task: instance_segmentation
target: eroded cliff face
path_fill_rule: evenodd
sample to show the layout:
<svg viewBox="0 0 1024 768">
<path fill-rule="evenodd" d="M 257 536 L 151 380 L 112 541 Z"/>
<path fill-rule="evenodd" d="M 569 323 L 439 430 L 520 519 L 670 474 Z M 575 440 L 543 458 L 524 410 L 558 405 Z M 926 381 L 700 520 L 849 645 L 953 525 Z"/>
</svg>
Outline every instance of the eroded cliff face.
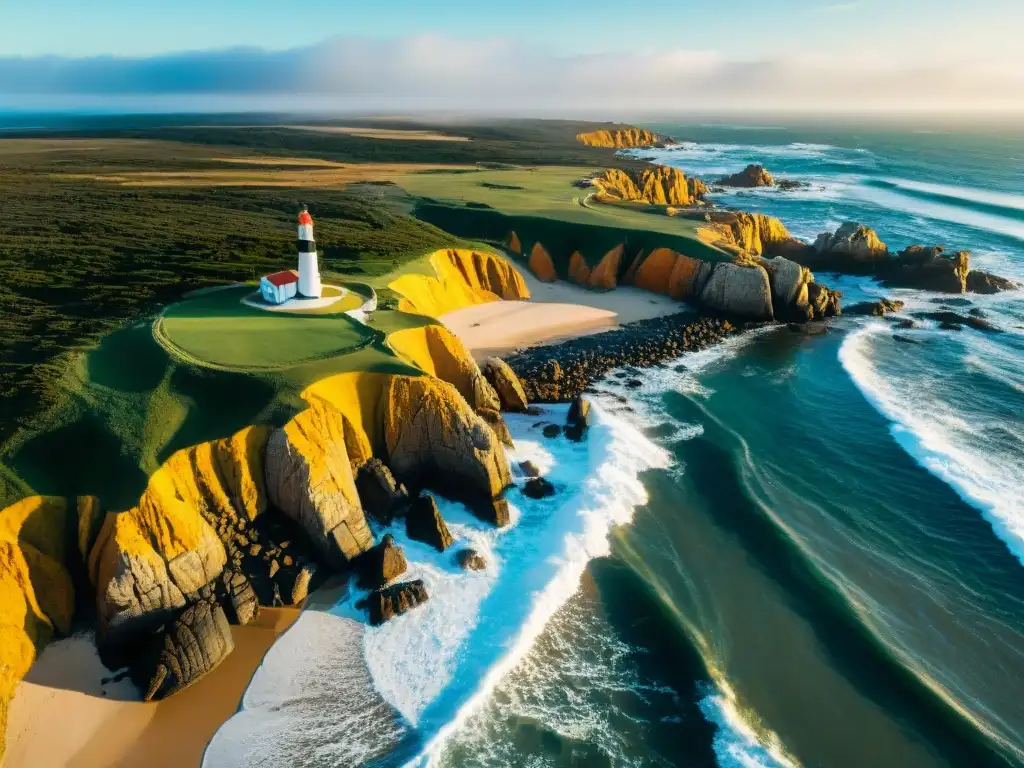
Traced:
<svg viewBox="0 0 1024 768">
<path fill-rule="evenodd" d="M 793 237 L 779 219 L 762 214 L 726 211 L 711 211 L 707 215 L 713 229 L 720 234 L 721 238 L 715 245 L 751 255 L 783 255 L 808 248 L 805 244 Z"/>
<path fill-rule="evenodd" d="M 632 127 L 623 129 L 607 130 L 601 130 L 577 134 L 577 140 L 588 146 L 592 147 L 621 149 L 626 148 L 651 147 L 660 143 L 659 139 L 656 134 L 648 130 Z"/>
<path fill-rule="evenodd" d="M 596 267 L 590 272 L 587 282 L 587 287 L 594 290 L 605 291 L 614 289 L 617 285 L 617 278 L 624 252 L 624 244 L 619 244 L 604 255 Z"/>
<path fill-rule="evenodd" d="M 683 172 L 676 168 L 665 166 L 657 166 L 637 171 L 626 171 L 614 168 L 606 170 L 603 174 L 593 179 L 592 184 L 598 191 L 598 199 L 640 202 L 657 205 L 688 206 L 695 200 L 690 191 L 700 189 L 695 185 L 691 186 Z"/>
<path fill-rule="evenodd" d="M 29 497 L 0 512 L 0 758 L 4 752 L 8 705 L 18 682 L 27 673 L 37 655 L 55 632 L 66 633 L 70 630 L 75 604 L 74 584 L 66 564 L 71 557 L 78 557 L 74 538 L 76 509 L 62 497 Z"/>
<path fill-rule="evenodd" d="M 508 261 L 496 254 L 463 249 L 447 249 L 430 254 L 429 263 L 434 275 L 405 274 L 391 282 L 389 287 L 402 297 L 399 303 L 399 310 L 436 317 L 460 308 L 502 299 L 507 300 L 528 299 L 530 295 L 522 276 Z"/>
</svg>

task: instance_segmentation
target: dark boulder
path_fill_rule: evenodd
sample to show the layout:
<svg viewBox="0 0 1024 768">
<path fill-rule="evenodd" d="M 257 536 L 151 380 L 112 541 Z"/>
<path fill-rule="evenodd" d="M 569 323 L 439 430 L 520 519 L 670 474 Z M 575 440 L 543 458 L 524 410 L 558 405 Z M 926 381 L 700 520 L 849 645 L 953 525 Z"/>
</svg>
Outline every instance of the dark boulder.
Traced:
<svg viewBox="0 0 1024 768">
<path fill-rule="evenodd" d="M 365 606 L 368 611 L 370 624 L 377 626 L 394 617 L 402 614 L 428 600 L 428 595 L 422 579 L 409 582 L 403 582 L 372 593 L 364 600 L 359 603 L 360 607 Z"/>
<path fill-rule="evenodd" d="M 527 497 L 535 499 L 545 498 L 554 495 L 555 489 L 553 485 L 546 479 L 539 477 L 535 477 L 527 481 L 523 488 L 523 492 Z"/>
<path fill-rule="evenodd" d="M 1002 329 L 985 319 L 971 315 L 963 315 L 950 311 L 938 311 L 934 312 L 918 313 L 918 316 L 935 321 L 945 330 L 959 330 L 965 325 L 975 330 L 986 332 L 1001 333 Z"/>
<path fill-rule="evenodd" d="M 486 563 L 482 556 L 474 549 L 462 549 L 456 555 L 456 561 L 463 570 L 472 570 L 477 571 L 486 569 Z"/>
<path fill-rule="evenodd" d="M 910 246 L 899 253 L 895 259 L 890 259 L 879 266 L 878 275 L 884 284 L 948 293 L 962 293 L 966 291 L 966 282 L 970 267 L 970 252 L 961 251 L 949 256 L 943 255 L 943 248 L 938 246 L 927 247 L 915 245 Z"/>
<path fill-rule="evenodd" d="M 154 636 L 146 648 L 136 656 L 130 669 L 132 679 L 142 692 L 145 701 L 161 700 L 189 686 L 217 667 L 235 649 L 227 616 L 219 605 L 204 600 L 187 608 L 163 631 Z"/>
<path fill-rule="evenodd" d="M 425 543 L 433 547 L 439 551 L 443 551 L 453 544 L 454 540 L 441 514 L 433 497 L 425 494 L 420 496 L 413 500 L 408 509 L 406 517 L 406 532 L 411 539 Z"/>
<path fill-rule="evenodd" d="M 391 471 L 380 459 L 372 458 L 360 467 L 356 479 L 356 488 L 364 511 L 380 522 L 388 525 L 395 515 L 402 513 L 408 501 L 408 495 L 404 485 L 397 483 Z"/>
<path fill-rule="evenodd" d="M 544 437 L 549 438 L 557 438 L 561 434 L 562 430 L 561 426 L 554 424 L 549 424 L 543 427 L 543 433 Z"/>
<path fill-rule="evenodd" d="M 1003 291 L 1014 290 L 1020 287 L 1011 280 L 980 270 L 972 270 L 967 274 L 966 285 L 967 291 L 982 294 L 993 294 Z"/>
<path fill-rule="evenodd" d="M 771 175 L 762 165 L 756 164 L 750 164 L 744 170 L 730 176 L 719 179 L 717 183 L 723 186 L 734 187 L 749 188 L 770 186 L 774 186 L 774 181 Z"/>
<path fill-rule="evenodd" d="M 356 565 L 358 574 L 357 581 L 358 585 L 365 589 L 379 589 L 399 576 L 406 570 L 407 566 L 403 551 L 395 542 L 391 535 L 387 533 L 379 543 L 357 558 Z"/>
</svg>

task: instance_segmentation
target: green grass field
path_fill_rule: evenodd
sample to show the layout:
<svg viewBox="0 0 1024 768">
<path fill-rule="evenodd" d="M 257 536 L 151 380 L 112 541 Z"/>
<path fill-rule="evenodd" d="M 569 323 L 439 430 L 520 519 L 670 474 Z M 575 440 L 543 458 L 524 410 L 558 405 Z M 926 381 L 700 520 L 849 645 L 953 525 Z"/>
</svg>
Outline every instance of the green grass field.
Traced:
<svg viewBox="0 0 1024 768">
<path fill-rule="evenodd" d="M 245 286 L 209 293 L 180 302 L 168 308 L 156 322 L 158 339 L 185 360 L 193 360 L 211 367 L 232 370 L 276 370 L 351 352 L 366 346 L 376 337 L 372 331 L 338 310 L 331 313 L 274 312 L 255 308 L 241 302 L 253 293 L 253 286 Z"/>
</svg>

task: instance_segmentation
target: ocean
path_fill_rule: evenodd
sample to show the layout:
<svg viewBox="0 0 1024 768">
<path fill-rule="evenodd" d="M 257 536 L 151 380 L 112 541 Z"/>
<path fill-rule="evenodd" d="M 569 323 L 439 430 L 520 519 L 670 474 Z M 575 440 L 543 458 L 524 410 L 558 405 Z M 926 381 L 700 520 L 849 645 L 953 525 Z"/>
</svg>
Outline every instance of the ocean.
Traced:
<svg viewBox="0 0 1024 768">
<path fill-rule="evenodd" d="M 354 620 L 354 594 L 304 614 L 276 645 L 254 677 L 239 713 L 214 737 L 203 765 L 340 764 L 470 766 L 979 766 L 1024 764 L 1024 293 L 955 297 L 881 287 L 868 279 L 819 274 L 818 280 L 845 292 L 844 304 L 882 295 L 906 301 L 906 313 L 945 306 L 983 313 L 1002 333 L 943 330 L 925 319 L 909 330 L 875 318 L 839 317 L 824 335 L 804 335 L 777 328 L 750 333 L 643 373 L 641 389 L 626 389 L 614 374 L 603 384 L 629 399 L 596 398 L 594 427 L 582 445 L 543 439 L 535 417 L 510 417 L 516 460 L 532 458 L 557 486 L 556 497 L 534 502 L 513 491 L 514 526 L 505 532 L 487 530 L 454 504 L 442 508 L 457 535 L 484 553 L 490 567 L 482 573 L 461 573 L 446 559 L 405 540 L 413 576 L 426 580 L 432 600 L 400 620 L 369 630 Z M 851 219 L 870 225 L 894 251 L 914 242 L 973 251 L 973 265 L 1024 282 L 1024 133 L 933 129 L 656 124 L 682 144 L 635 152 L 709 181 L 758 161 L 779 177 L 810 182 L 805 189 L 740 191 L 714 196 L 718 204 L 777 215 L 805 240 Z M 359 651 L 367 661 L 366 671 L 350 671 Z"/>
</svg>

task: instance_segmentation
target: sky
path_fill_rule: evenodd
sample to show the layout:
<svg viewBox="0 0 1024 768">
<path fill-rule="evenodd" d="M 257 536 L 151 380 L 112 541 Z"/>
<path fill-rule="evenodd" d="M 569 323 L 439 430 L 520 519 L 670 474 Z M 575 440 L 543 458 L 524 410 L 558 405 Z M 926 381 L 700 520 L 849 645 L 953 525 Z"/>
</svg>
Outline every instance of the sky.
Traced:
<svg viewBox="0 0 1024 768">
<path fill-rule="evenodd" d="M 129 100 L 201 104 L 352 109 L 468 109 L 506 111 L 678 110 L 687 108 L 830 110 L 881 109 L 1024 110 L 1024 0 L 683 0 L 649 4 L 602 0 L 524 0 L 488 3 L 477 0 L 312 0 L 297 2 L 255 0 L 0 0 L 0 106 Z"/>
</svg>

